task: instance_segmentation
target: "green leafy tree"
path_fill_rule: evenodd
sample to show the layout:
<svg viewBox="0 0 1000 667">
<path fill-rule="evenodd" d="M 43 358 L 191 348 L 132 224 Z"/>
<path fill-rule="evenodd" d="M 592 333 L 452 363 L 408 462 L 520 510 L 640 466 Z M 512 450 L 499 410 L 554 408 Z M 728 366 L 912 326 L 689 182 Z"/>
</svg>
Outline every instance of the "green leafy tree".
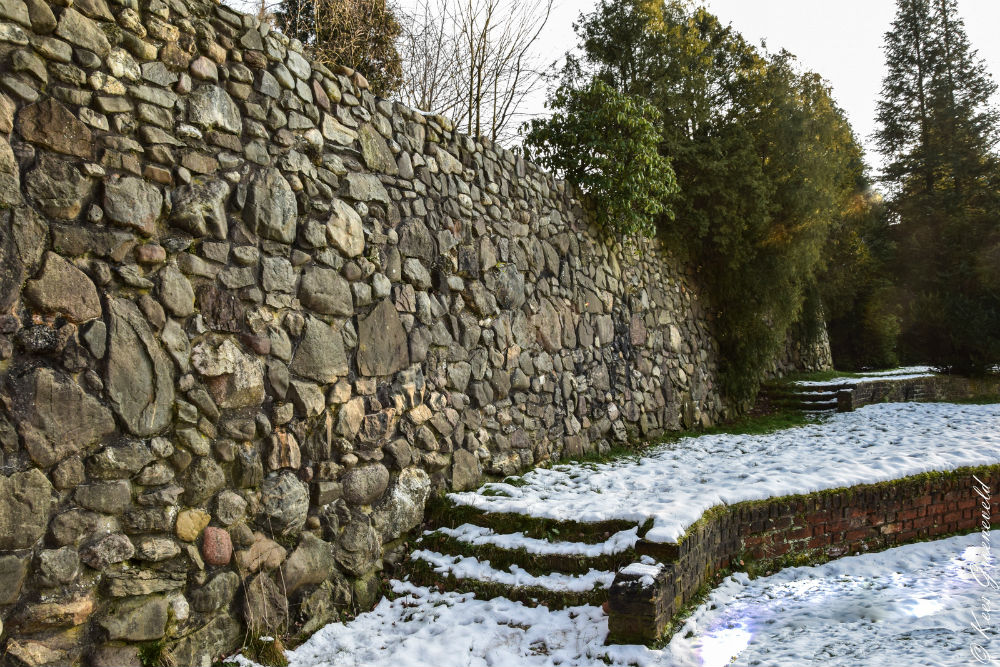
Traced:
<svg viewBox="0 0 1000 667">
<path fill-rule="evenodd" d="M 824 309 L 834 365 L 841 370 L 858 370 L 895 367 L 899 364 L 898 345 L 900 326 L 898 299 L 892 263 L 895 249 L 891 239 L 888 211 L 881 195 L 872 191 L 867 176 L 859 179 L 856 195 L 832 228 L 823 256 L 824 267 L 818 278 L 817 286 Z"/>
<path fill-rule="evenodd" d="M 878 108 L 878 145 L 887 162 L 883 178 L 890 192 L 890 210 L 898 224 L 894 226 L 903 309 L 903 352 L 911 359 L 925 361 L 958 372 L 982 372 L 1000 360 L 1000 293 L 996 292 L 992 265 L 1000 247 L 997 243 L 1000 232 L 1000 168 L 995 151 L 998 138 L 998 116 L 990 101 L 998 87 L 970 44 L 954 0 L 898 0 L 896 17 L 885 43 L 887 71 Z"/>
<path fill-rule="evenodd" d="M 548 103 L 554 112 L 551 117 L 531 121 L 525 144 L 529 156 L 542 166 L 562 174 L 584 194 L 599 223 L 607 230 L 625 235 L 654 236 L 657 218 L 674 216 L 669 202 L 679 189 L 669 160 L 657 151 L 662 138 L 658 129 L 659 112 L 647 102 L 616 91 L 600 79 L 593 79 L 586 85 L 578 88 L 566 83 L 555 90 Z"/>
<path fill-rule="evenodd" d="M 783 348 L 790 327 L 801 314 L 806 294 L 813 288 L 828 234 L 854 190 L 862 154 L 841 109 L 837 107 L 825 82 L 813 73 L 801 73 L 791 54 L 761 52 L 706 10 L 678 0 L 603 0 L 576 24 L 583 52 L 579 66 L 621 92 L 647 99 L 662 115 L 661 155 L 669 155 L 681 189 L 674 221 L 661 220 L 661 231 L 674 247 L 697 265 L 717 315 L 717 335 L 725 361 L 723 387 L 739 405 L 752 401 L 761 380 Z"/>
<path fill-rule="evenodd" d="M 360 71 L 367 79 L 373 92 L 384 97 L 399 89 L 402 82 L 402 62 L 396 47 L 402 28 L 394 12 L 385 0 L 282 0 L 275 12 L 276 23 L 286 35 L 298 39 L 311 50 L 311 55 L 328 66 L 343 65 Z"/>
</svg>

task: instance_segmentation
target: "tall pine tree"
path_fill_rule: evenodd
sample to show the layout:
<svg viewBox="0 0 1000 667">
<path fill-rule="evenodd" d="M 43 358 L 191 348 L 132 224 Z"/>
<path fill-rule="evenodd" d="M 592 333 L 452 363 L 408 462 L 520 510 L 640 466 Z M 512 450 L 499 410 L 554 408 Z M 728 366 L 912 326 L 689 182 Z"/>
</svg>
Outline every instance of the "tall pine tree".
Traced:
<svg viewBox="0 0 1000 667">
<path fill-rule="evenodd" d="M 981 372 L 1000 360 L 1000 294 L 989 286 L 990 249 L 995 247 L 1000 229 L 1000 168 L 995 151 L 998 135 L 998 116 L 990 101 L 998 88 L 970 43 L 955 0 L 897 0 L 897 15 L 885 43 L 887 71 L 878 108 L 878 145 L 886 160 L 883 179 L 890 193 L 889 205 L 895 218 L 904 323 L 903 354 L 958 372 Z"/>
</svg>

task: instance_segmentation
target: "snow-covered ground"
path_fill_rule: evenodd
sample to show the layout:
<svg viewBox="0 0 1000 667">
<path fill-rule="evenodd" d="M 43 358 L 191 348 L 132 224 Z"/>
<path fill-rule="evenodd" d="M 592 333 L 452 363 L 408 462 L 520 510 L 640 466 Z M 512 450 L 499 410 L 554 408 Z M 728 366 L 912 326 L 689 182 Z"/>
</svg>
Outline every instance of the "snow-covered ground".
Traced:
<svg viewBox="0 0 1000 667">
<path fill-rule="evenodd" d="M 858 384 L 875 380 L 900 380 L 932 377 L 935 373 L 933 367 L 927 366 L 911 366 L 882 371 L 874 371 L 861 373 L 850 376 L 839 377 L 828 380 L 808 380 L 796 381 L 791 384 L 803 387 L 821 387 L 833 385 L 847 385 Z"/>
<path fill-rule="evenodd" d="M 838 413 L 821 422 L 765 435 L 707 435 L 662 445 L 640 458 L 600 464 L 574 464 L 534 470 L 523 476 L 524 486 L 496 483 L 484 485 L 489 495 L 473 492 L 450 494 L 453 501 L 491 512 L 508 512 L 561 520 L 592 522 L 617 518 L 642 523 L 652 517 L 655 523 L 645 539 L 662 542 L 674 541 L 711 506 L 889 480 L 924 472 L 1000 463 L 1000 405 L 964 405 L 937 403 L 874 404 L 849 413 Z"/>
<path fill-rule="evenodd" d="M 1000 592 L 977 583 L 998 565 L 981 547 L 981 535 L 975 534 L 838 560 L 821 566 L 786 569 L 772 576 L 750 581 L 742 574 L 729 578 L 696 610 L 666 648 L 655 651 L 642 646 L 604 646 L 608 621 L 599 607 L 583 606 L 552 612 L 503 599 L 479 600 L 473 594 L 439 593 L 404 582 L 393 582 L 396 600 L 383 600 L 376 609 L 348 623 L 328 625 L 287 656 L 292 667 L 372 666 L 401 667 L 531 666 L 542 665 L 582 666 L 606 663 L 616 666 L 717 667 L 730 664 L 798 667 L 803 665 L 884 666 L 940 666 L 977 664 L 972 652 L 975 644 L 993 656 L 1000 656 L 1000 635 L 983 608 L 1000 609 Z M 993 543 L 1000 543 L 1000 530 L 989 534 Z M 972 625 L 978 616 L 982 634 Z M 239 657 L 245 667 L 254 664 Z"/>
<path fill-rule="evenodd" d="M 714 666 L 729 665 L 806 665 L 875 667 L 976 665 L 974 646 L 1000 659 L 1000 592 L 989 586 L 989 577 L 999 576 L 997 560 L 982 545 L 981 535 L 975 534 L 832 561 L 822 566 L 786 569 L 770 577 L 749 581 L 744 575 L 730 578 L 712 593 L 710 601 L 697 610 L 669 646 L 670 664 Z M 1000 542 L 1000 531 L 991 532 L 991 542 Z"/>
</svg>

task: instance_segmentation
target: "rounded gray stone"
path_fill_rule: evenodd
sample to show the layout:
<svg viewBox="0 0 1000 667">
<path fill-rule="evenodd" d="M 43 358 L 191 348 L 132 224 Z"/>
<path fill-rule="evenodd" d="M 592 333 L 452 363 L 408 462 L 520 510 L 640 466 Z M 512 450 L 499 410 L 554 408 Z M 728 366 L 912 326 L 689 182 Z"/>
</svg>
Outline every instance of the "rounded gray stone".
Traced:
<svg viewBox="0 0 1000 667">
<path fill-rule="evenodd" d="M 309 507 L 309 495 L 307 487 L 292 472 L 286 471 L 265 479 L 261 485 L 261 509 L 257 522 L 261 527 L 275 537 L 291 535 L 300 532 L 305 523 Z"/>
<path fill-rule="evenodd" d="M 355 505 L 367 505 L 380 498 L 387 488 L 389 480 L 389 473 L 387 468 L 379 462 L 362 467 L 354 468 L 346 473 L 342 480 L 343 494 L 346 501 Z"/>
</svg>

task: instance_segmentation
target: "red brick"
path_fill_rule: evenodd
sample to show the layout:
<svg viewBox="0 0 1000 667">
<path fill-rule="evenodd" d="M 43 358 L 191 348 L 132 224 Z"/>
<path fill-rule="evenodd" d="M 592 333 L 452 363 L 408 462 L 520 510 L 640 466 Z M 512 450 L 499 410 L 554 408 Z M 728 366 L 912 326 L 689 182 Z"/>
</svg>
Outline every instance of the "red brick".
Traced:
<svg viewBox="0 0 1000 667">
<path fill-rule="evenodd" d="M 869 530 L 861 528 L 862 529 L 855 529 L 847 531 L 845 535 L 845 540 L 849 543 L 853 543 L 861 540 L 869 534 Z"/>
<path fill-rule="evenodd" d="M 808 548 L 812 549 L 828 545 L 831 541 L 831 537 L 828 535 L 819 535 L 813 537 L 807 542 Z"/>
</svg>

